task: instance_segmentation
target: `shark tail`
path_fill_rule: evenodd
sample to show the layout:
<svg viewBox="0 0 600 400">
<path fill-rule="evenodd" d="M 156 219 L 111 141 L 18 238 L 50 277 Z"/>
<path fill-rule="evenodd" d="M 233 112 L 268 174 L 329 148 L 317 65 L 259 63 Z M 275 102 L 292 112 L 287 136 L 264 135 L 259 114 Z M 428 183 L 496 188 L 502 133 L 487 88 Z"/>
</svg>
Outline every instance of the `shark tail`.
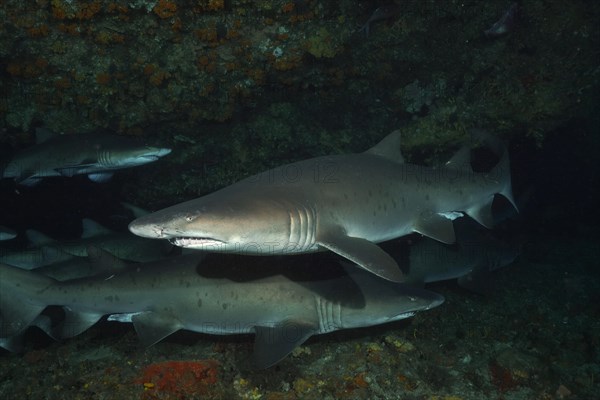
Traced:
<svg viewBox="0 0 600 400">
<path fill-rule="evenodd" d="M 55 280 L 51 278 L 15 267 L 4 264 L 0 264 L 0 314 L 2 317 L 0 320 L 0 338 L 8 338 L 19 334 L 32 325 L 47 305 L 40 297 L 37 293 L 55 284 Z"/>
<path fill-rule="evenodd" d="M 44 316 L 40 315 L 49 304 L 56 304 L 55 300 L 47 298 L 47 290 L 56 285 L 61 285 L 59 281 L 39 273 L 0 263 L 0 339 L 10 338 L 22 334 L 29 326 L 38 326 L 50 336 L 56 339 L 68 338 L 79 334 L 93 325 L 102 317 L 103 313 L 75 311 L 65 306 L 63 309 L 65 316 L 64 320 L 57 326 L 53 327 L 44 320 Z"/>
<path fill-rule="evenodd" d="M 496 193 L 505 197 L 518 212 L 518 208 L 513 196 L 512 189 L 510 166 L 510 161 L 507 148 L 502 141 L 483 130 L 473 129 L 471 132 L 472 137 L 488 148 L 499 157 L 499 161 L 489 172 L 484 175 L 486 179 L 496 182 Z M 493 227 L 494 223 L 492 212 L 493 195 L 484 204 L 476 206 L 467 211 L 467 214 L 481 224 L 489 228 Z"/>
<path fill-rule="evenodd" d="M 502 152 L 500 155 L 500 160 L 496 166 L 490 171 L 489 175 L 494 178 L 497 178 L 500 184 L 498 194 L 500 194 L 508 200 L 517 212 L 519 211 L 513 196 L 512 189 L 510 166 L 510 162 L 508 152 L 506 148 L 502 148 Z"/>
<path fill-rule="evenodd" d="M 18 336 L 13 336 L 5 338 L 0 338 L 0 347 L 3 348 L 8 351 L 14 353 L 18 353 L 22 352 L 23 348 L 23 339 L 20 335 Z"/>
</svg>

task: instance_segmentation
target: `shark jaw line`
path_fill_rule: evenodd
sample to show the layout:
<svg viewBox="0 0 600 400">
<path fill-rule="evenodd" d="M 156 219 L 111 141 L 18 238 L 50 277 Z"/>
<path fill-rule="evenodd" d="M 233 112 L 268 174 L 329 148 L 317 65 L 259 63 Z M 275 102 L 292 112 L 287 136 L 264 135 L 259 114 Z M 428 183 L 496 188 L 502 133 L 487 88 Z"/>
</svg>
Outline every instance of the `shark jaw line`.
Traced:
<svg viewBox="0 0 600 400">
<path fill-rule="evenodd" d="M 137 158 L 149 162 L 155 161 L 159 159 L 159 156 L 155 155 L 144 155 Z"/>
<path fill-rule="evenodd" d="M 222 246 L 227 243 L 216 239 L 201 237 L 174 237 L 169 239 L 169 242 L 173 245 L 184 248 L 203 249 L 210 246 Z"/>
<path fill-rule="evenodd" d="M 270 242 L 258 243 L 260 242 L 226 241 L 208 237 L 178 236 L 171 236 L 166 239 L 173 245 L 184 248 L 206 251 L 221 252 L 226 252 L 240 254 L 265 255 L 270 254 L 285 254 L 290 251 L 286 251 L 287 245 L 291 250 L 297 247 L 292 244 L 283 245 L 277 242 Z"/>
</svg>

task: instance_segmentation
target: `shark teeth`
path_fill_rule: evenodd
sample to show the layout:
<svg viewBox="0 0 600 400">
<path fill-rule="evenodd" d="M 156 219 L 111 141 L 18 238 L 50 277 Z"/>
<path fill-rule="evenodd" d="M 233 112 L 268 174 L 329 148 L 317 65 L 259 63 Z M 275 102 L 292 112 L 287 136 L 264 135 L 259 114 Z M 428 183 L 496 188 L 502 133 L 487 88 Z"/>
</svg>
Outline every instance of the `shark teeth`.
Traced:
<svg viewBox="0 0 600 400">
<path fill-rule="evenodd" d="M 169 242 L 174 245 L 179 247 L 200 249 L 215 250 L 213 246 L 221 246 L 226 243 L 215 239 L 208 238 L 194 237 L 176 237 L 169 239 Z"/>
</svg>

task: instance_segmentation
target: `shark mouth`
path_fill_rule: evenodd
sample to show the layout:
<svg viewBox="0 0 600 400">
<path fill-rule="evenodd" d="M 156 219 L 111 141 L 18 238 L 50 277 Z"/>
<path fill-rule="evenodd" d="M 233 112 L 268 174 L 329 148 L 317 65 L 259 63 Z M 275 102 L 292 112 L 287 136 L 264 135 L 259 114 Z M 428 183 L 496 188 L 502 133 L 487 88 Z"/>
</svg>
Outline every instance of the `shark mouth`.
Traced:
<svg viewBox="0 0 600 400">
<path fill-rule="evenodd" d="M 175 237 L 168 240 L 173 245 L 180 247 L 187 248 L 203 249 L 210 250 L 210 248 L 219 247 L 225 245 L 225 242 L 218 240 L 210 238 L 194 237 Z"/>
</svg>

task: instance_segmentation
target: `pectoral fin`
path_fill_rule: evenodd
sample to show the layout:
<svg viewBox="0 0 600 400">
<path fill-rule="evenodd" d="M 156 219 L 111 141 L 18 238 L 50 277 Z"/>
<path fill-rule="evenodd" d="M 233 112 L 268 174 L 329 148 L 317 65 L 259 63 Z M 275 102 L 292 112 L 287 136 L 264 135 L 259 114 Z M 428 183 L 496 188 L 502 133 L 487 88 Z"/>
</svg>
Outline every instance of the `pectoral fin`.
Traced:
<svg viewBox="0 0 600 400">
<path fill-rule="evenodd" d="M 88 178 L 92 181 L 94 182 L 101 183 L 107 182 L 112 178 L 113 174 L 114 173 L 108 172 L 99 173 L 101 172 L 98 173 L 88 174 Z"/>
<path fill-rule="evenodd" d="M 330 250 L 348 259 L 364 269 L 387 280 L 395 282 L 401 282 L 404 278 L 401 270 L 395 260 L 387 253 L 374 243 L 362 238 L 352 237 L 346 235 L 341 228 L 336 228 L 328 231 L 319 233 L 317 239 L 317 244 Z"/>
<path fill-rule="evenodd" d="M 88 312 L 75 312 L 64 306 L 65 317 L 64 321 L 55 329 L 52 332 L 51 336 L 58 339 L 70 338 L 78 335 L 86 330 L 96 323 L 103 315 L 102 313 Z"/>
<path fill-rule="evenodd" d="M 32 187 L 38 185 L 41 181 L 42 180 L 41 178 L 29 177 L 21 180 L 17 180 L 17 183 L 24 186 Z"/>
<path fill-rule="evenodd" d="M 443 243 L 451 244 L 456 241 L 452 220 L 445 216 L 433 212 L 431 213 L 426 213 L 422 214 L 413 227 L 413 231 L 417 232 L 423 235 L 439 241 Z"/>
<path fill-rule="evenodd" d="M 150 346 L 158 342 L 173 333 L 183 328 L 183 324 L 176 318 L 159 314 L 154 312 L 149 311 L 137 314 L 132 317 L 132 322 L 140 340 L 144 346 Z"/>
<path fill-rule="evenodd" d="M 274 327 L 255 326 L 256 339 L 255 339 L 253 360 L 257 368 L 264 369 L 270 367 L 283 359 L 297 347 L 303 343 L 311 336 L 318 333 L 318 327 L 312 323 L 302 321 L 288 320 Z"/>
<path fill-rule="evenodd" d="M 12 336 L 4 338 L 0 338 L 0 348 L 3 348 L 8 351 L 14 353 L 21 353 L 23 350 L 23 339 L 22 335 L 15 335 L 17 336 Z"/>
<path fill-rule="evenodd" d="M 475 206 L 465 211 L 468 215 L 482 225 L 489 229 L 493 228 L 494 223 L 494 219 L 492 213 L 492 205 L 493 197 L 486 203 L 481 206 Z"/>
<path fill-rule="evenodd" d="M 27 302 L 22 301 L 18 298 L 10 295 L 4 295 L 0 294 L 0 338 L 3 338 L 17 335 L 26 329 L 44 309 L 45 305 L 28 304 Z"/>
</svg>

